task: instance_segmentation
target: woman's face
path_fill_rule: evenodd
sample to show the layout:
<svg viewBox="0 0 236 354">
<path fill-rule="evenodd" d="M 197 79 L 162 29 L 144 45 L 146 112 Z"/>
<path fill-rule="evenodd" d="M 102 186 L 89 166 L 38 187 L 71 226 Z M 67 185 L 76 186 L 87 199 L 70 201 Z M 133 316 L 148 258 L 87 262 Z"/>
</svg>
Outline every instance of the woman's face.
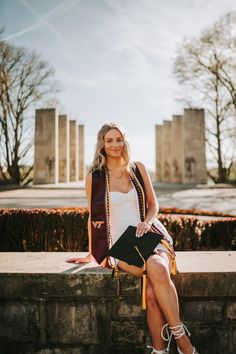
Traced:
<svg viewBox="0 0 236 354">
<path fill-rule="evenodd" d="M 122 134 L 116 129 L 111 129 L 105 134 L 104 139 L 104 147 L 106 155 L 106 156 L 111 157 L 121 157 L 122 155 L 123 150 L 124 146 L 124 140 Z"/>
</svg>

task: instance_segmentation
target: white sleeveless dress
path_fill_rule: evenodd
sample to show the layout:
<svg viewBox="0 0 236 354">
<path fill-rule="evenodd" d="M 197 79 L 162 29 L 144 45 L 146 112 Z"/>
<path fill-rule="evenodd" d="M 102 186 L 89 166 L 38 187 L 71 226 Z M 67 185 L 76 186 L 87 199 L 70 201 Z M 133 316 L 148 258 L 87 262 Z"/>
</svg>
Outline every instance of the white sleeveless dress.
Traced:
<svg viewBox="0 0 236 354">
<path fill-rule="evenodd" d="M 138 198 L 137 192 L 135 188 L 133 188 L 127 193 L 112 191 L 110 193 L 110 216 L 111 238 L 112 245 L 111 243 L 110 248 L 118 239 L 127 228 L 127 227 L 131 225 L 136 227 L 139 222 L 141 222 L 140 218 Z M 157 228 L 165 234 L 165 238 L 168 240 L 171 245 L 173 245 L 173 241 L 171 237 L 168 233 L 166 229 L 160 221 L 157 218 L 154 223 Z M 166 252 L 168 252 L 166 248 L 162 244 L 158 244 L 154 251 L 160 250 Z M 116 259 L 112 259 L 112 263 L 118 264 Z"/>
</svg>

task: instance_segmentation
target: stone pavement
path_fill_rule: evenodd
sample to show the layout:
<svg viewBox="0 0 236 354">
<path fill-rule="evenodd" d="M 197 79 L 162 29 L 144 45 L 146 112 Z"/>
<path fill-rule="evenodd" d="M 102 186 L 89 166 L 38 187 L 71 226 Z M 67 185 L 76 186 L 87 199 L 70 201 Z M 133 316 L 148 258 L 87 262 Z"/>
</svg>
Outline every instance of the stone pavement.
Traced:
<svg viewBox="0 0 236 354">
<path fill-rule="evenodd" d="M 84 181 L 78 182 L 63 183 L 55 185 L 39 185 L 26 188 L 10 190 L 0 190 L 0 208 L 43 208 L 66 207 L 82 207 L 87 206 L 86 194 L 84 187 Z M 212 211 L 217 211 L 236 215 L 236 188 L 224 186 L 220 188 L 210 188 L 206 186 L 198 186 L 168 185 L 154 184 L 154 188 L 160 207 L 175 207 L 187 209 L 198 209 Z"/>
</svg>

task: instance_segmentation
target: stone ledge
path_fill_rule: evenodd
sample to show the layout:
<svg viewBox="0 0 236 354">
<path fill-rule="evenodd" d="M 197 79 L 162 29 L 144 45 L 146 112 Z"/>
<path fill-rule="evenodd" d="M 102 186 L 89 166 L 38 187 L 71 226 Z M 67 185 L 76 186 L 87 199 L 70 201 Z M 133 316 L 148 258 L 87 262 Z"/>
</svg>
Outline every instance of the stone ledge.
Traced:
<svg viewBox="0 0 236 354">
<path fill-rule="evenodd" d="M 109 270 L 98 267 L 93 263 L 85 267 L 66 263 L 65 259 L 79 254 L 77 253 L 1 253 L 0 262 L 0 353 L 9 354 L 48 354 L 52 353 L 63 354 L 123 354 L 127 352 L 134 354 L 145 353 L 146 343 L 151 343 L 146 326 L 145 313 L 141 308 L 141 280 L 122 272 L 120 276 L 121 291 L 118 296 Z M 181 317 L 192 333 L 193 342 L 201 354 L 234 354 L 236 339 L 236 252 L 177 252 L 177 262 L 180 273 L 173 278 L 179 294 Z M 176 351 L 172 343 L 172 354 Z"/>
<path fill-rule="evenodd" d="M 111 278 L 111 271 L 100 267 L 95 262 L 85 265 L 78 265 L 66 263 L 65 259 L 79 255 L 83 257 L 84 253 L 50 252 L 32 252 L 20 253 L 1 253 L 0 262 L 0 290 L 1 298 L 34 297 L 60 297 L 64 296 L 71 297 L 91 297 L 112 297 L 117 296 L 115 287 Z M 232 252 L 177 252 L 177 264 L 180 273 L 172 278 L 178 289 L 178 292 L 181 297 L 205 297 L 236 296 L 236 251 Z M 121 291 L 121 296 L 140 296 L 140 280 L 121 271 L 120 275 Z M 106 291 L 109 287 L 109 293 Z"/>
</svg>

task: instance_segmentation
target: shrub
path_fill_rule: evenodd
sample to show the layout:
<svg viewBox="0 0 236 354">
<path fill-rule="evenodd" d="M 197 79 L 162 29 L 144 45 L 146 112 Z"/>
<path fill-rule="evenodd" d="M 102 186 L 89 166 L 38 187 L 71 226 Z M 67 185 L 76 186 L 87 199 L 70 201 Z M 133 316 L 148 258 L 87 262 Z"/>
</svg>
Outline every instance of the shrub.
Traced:
<svg viewBox="0 0 236 354">
<path fill-rule="evenodd" d="M 59 252 L 62 251 L 87 251 L 88 247 L 87 234 L 87 228 L 88 212 L 87 208 L 59 208 L 57 209 L 0 209 L 0 251 L 8 252 L 35 251 Z M 232 250 L 236 249 L 236 217 L 224 217 L 212 219 L 211 217 L 207 220 L 197 216 L 187 216 L 171 214 L 159 214 L 158 217 L 167 229 L 173 238 L 176 251 L 195 250 Z M 178 208 L 178 214 L 181 214 Z"/>
</svg>

